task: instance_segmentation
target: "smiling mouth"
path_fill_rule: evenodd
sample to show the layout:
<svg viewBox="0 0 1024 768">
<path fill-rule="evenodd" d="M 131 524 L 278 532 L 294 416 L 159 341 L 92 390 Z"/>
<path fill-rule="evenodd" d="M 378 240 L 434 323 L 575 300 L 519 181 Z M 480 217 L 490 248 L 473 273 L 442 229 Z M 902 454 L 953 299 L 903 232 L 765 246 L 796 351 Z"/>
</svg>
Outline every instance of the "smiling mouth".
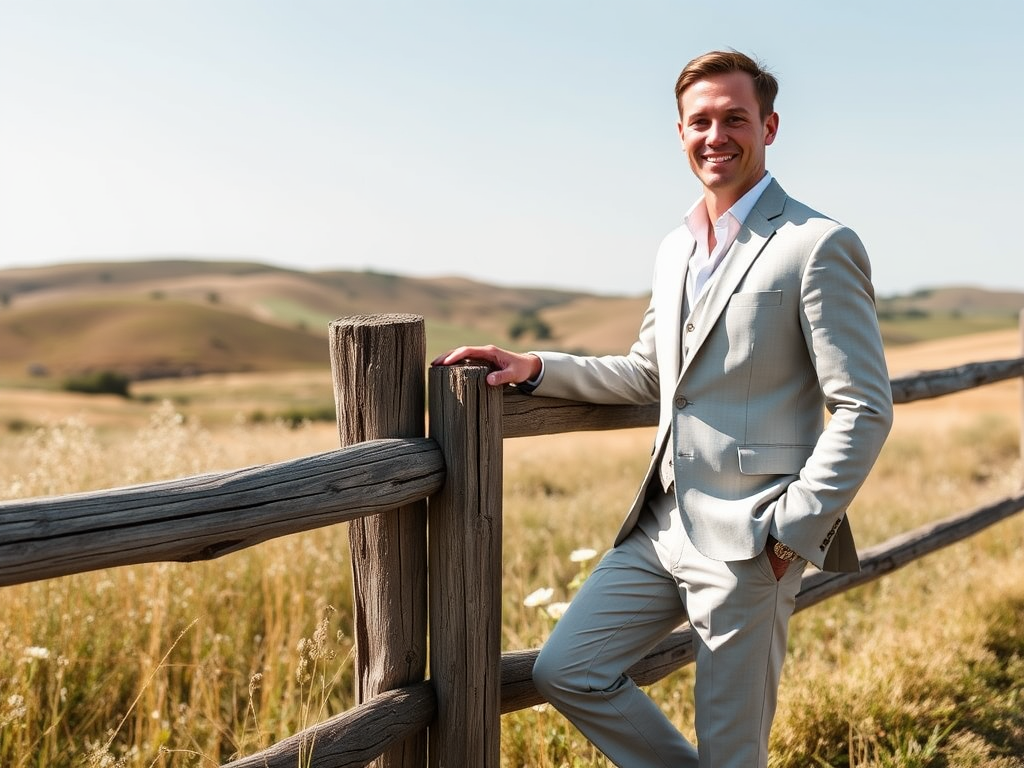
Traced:
<svg viewBox="0 0 1024 768">
<path fill-rule="evenodd" d="M 725 163 L 733 159 L 738 155 L 734 154 L 727 154 L 725 155 L 704 155 L 703 160 L 708 163 L 715 164 Z"/>
</svg>

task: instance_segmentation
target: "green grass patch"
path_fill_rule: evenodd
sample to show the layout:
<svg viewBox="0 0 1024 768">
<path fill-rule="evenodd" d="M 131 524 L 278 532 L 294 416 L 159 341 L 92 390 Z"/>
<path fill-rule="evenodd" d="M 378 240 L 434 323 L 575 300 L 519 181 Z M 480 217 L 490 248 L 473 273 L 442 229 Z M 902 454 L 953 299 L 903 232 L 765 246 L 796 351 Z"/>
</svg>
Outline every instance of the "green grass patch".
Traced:
<svg viewBox="0 0 1024 768">
<path fill-rule="evenodd" d="M 268 312 L 275 320 L 299 329 L 306 330 L 320 334 L 326 334 L 330 323 L 335 318 L 327 314 L 316 311 L 298 302 L 284 298 L 269 298 L 260 302 L 259 306 Z"/>
<path fill-rule="evenodd" d="M 1017 327 L 1018 321 L 1016 317 L 1008 314 L 1001 314 L 915 313 L 880 313 L 878 318 L 884 342 L 893 345 L 914 343 L 985 332 L 1004 330 Z"/>
</svg>

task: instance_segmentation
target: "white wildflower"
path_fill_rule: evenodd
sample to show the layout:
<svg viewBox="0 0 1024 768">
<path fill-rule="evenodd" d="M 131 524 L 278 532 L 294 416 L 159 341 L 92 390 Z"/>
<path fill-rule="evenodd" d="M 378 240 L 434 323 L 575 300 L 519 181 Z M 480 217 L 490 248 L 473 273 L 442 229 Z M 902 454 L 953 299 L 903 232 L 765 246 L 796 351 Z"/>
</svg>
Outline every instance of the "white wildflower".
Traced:
<svg viewBox="0 0 1024 768">
<path fill-rule="evenodd" d="M 569 556 L 570 561 L 576 563 L 581 563 L 586 562 L 592 559 L 597 555 L 597 551 L 591 548 L 581 548 L 572 551 Z"/>
<path fill-rule="evenodd" d="M 570 604 L 567 602 L 553 602 L 545 607 L 545 611 L 548 615 L 550 617 L 554 619 L 560 619 Z"/>
<path fill-rule="evenodd" d="M 528 595 L 523 601 L 523 605 L 527 607 L 538 607 L 543 606 L 549 603 L 554 593 L 553 588 L 545 587 L 536 590 Z"/>
<path fill-rule="evenodd" d="M 37 646 L 29 646 L 24 649 L 23 654 L 23 659 L 28 660 L 38 659 L 39 660 L 44 660 L 50 658 L 50 652 L 48 648 Z"/>
</svg>

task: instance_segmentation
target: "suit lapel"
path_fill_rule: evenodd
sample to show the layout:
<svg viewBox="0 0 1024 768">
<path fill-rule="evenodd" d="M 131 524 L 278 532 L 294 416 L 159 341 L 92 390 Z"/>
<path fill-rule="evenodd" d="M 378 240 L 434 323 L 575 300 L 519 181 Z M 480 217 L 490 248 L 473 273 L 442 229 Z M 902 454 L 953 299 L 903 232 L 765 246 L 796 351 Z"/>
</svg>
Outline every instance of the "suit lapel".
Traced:
<svg viewBox="0 0 1024 768">
<path fill-rule="evenodd" d="M 688 356 L 688 360 L 695 359 L 697 351 L 705 341 L 721 315 L 742 279 L 775 232 L 775 228 L 770 220 L 778 216 L 785 204 L 786 194 L 774 179 L 762 194 L 746 219 L 736 239 L 691 316 L 697 319 L 692 338 L 687 338 L 687 345 L 695 353 Z M 686 362 L 680 374 L 685 372 Z"/>
</svg>

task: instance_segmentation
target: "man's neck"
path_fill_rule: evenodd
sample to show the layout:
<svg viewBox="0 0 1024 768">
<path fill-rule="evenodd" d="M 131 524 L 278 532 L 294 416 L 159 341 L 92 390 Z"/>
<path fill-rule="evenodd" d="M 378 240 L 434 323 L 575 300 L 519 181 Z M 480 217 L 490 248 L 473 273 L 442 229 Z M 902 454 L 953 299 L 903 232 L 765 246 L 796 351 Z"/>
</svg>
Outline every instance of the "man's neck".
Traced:
<svg viewBox="0 0 1024 768">
<path fill-rule="evenodd" d="M 738 196 L 717 196 L 712 190 L 705 189 L 704 196 L 704 203 L 712 230 L 715 222 L 739 200 L 743 193 Z"/>
<path fill-rule="evenodd" d="M 703 191 L 704 204 L 712 227 L 717 220 L 730 209 L 749 192 L 763 182 L 767 174 L 766 170 L 762 168 L 757 177 L 742 190 L 729 189 L 725 188 L 718 190 L 704 186 Z"/>
</svg>

